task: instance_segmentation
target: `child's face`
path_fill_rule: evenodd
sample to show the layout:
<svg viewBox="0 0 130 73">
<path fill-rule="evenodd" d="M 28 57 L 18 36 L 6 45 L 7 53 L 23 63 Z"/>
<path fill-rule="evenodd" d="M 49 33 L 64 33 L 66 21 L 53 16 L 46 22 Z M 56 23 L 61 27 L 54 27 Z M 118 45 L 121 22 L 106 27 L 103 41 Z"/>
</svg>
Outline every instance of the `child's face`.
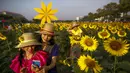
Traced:
<svg viewBox="0 0 130 73">
<path fill-rule="evenodd" d="M 78 27 L 76 27 L 72 28 L 76 31 L 78 30 Z"/>
<path fill-rule="evenodd" d="M 33 53 L 34 49 L 34 46 L 28 46 L 21 48 L 26 52 Z"/>
</svg>

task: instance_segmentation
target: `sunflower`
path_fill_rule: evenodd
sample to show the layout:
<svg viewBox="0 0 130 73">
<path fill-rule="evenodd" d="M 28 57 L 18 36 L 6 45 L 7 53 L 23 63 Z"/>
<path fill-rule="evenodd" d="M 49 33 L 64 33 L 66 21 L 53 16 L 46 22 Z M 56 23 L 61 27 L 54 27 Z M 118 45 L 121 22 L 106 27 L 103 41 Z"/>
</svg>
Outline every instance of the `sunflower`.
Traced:
<svg viewBox="0 0 130 73">
<path fill-rule="evenodd" d="M 64 27 L 63 26 L 59 26 L 59 29 L 62 30 L 63 30 Z"/>
<path fill-rule="evenodd" d="M 0 34 L 0 39 L 2 40 L 6 40 L 7 39 L 6 36 L 4 36 L 1 32 Z"/>
<path fill-rule="evenodd" d="M 99 30 L 98 29 L 97 25 L 93 25 L 93 29 Z"/>
<path fill-rule="evenodd" d="M 124 29 L 128 28 L 130 26 L 126 23 L 124 23 L 123 26 Z"/>
<path fill-rule="evenodd" d="M 117 29 L 115 28 L 113 28 L 109 31 L 112 31 L 110 32 L 114 34 L 117 33 Z"/>
<path fill-rule="evenodd" d="M 122 30 L 121 26 L 120 26 L 116 29 L 118 30 Z"/>
<path fill-rule="evenodd" d="M 97 23 L 97 24 L 98 27 L 102 27 L 103 24 L 101 23 Z"/>
<path fill-rule="evenodd" d="M 81 25 L 84 27 L 82 28 L 87 28 L 89 26 L 86 24 Z"/>
<path fill-rule="evenodd" d="M 70 39 L 70 41 L 71 45 L 80 43 L 81 38 L 82 34 L 82 30 L 79 28 L 77 28 L 76 32 L 73 28 L 73 30 L 71 30 L 72 34 L 73 35 L 69 37 Z"/>
<path fill-rule="evenodd" d="M 108 30 L 110 30 L 111 32 L 112 26 L 108 26 Z"/>
<path fill-rule="evenodd" d="M 92 69 L 94 73 L 98 73 L 101 72 L 102 68 L 99 64 L 98 66 L 97 60 L 96 62 L 95 59 L 91 58 L 91 56 L 87 55 L 87 58 L 84 54 L 83 56 L 80 56 L 77 62 L 81 70 L 85 70 L 83 71 L 88 72 L 88 69 Z"/>
<path fill-rule="evenodd" d="M 102 26 L 103 29 L 106 29 L 107 27 L 106 23 L 105 25 L 104 23 Z"/>
<path fill-rule="evenodd" d="M 104 39 L 105 39 L 110 37 L 110 32 L 109 34 L 108 30 L 104 29 L 102 31 L 98 32 L 98 34 L 99 38 Z"/>
<path fill-rule="evenodd" d="M 77 27 L 75 31 L 75 29 L 72 29 L 72 34 L 75 35 L 79 35 L 79 37 L 82 33 L 83 32 L 81 28 Z"/>
<path fill-rule="evenodd" d="M 71 36 L 69 37 L 71 46 L 75 44 L 79 44 L 81 42 L 79 41 L 78 41 L 73 38 L 75 36 Z"/>
<path fill-rule="evenodd" d="M 111 54 L 111 55 L 118 56 L 122 56 L 126 54 L 127 53 L 128 53 L 129 46 L 128 48 L 129 44 L 128 45 L 126 40 L 122 41 L 121 39 L 116 39 L 113 37 L 111 38 L 107 39 L 109 40 L 104 41 L 104 46 L 105 50 Z"/>
<path fill-rule="evenodd" d="M 117 33 L 118 36 L 121 37 L 125 37 L 127 34 L 125 31 L 121 30 L 120 29 Z"/>
<path fill-rule="evenodd" d="M 59 64 L 60 63 L 64 65 L 66 65 L 70 67 L 70 65 L 67 61 L 66 59 L 64 60 L 59 60 Z"/>
<path fill-rule="evenodd" d="M 17 39 L 21 42 L 25 41 L 24 40 L 23 36 L 21 36 Z"/>
<path fill-rule="evenodd" d="M 96 28 L 95 27 L 93 24 L 89 24 L 89 28 L 92 29 Z"/>
<path fill-rule="evenodd" d="M 117 24 L 113 23 L 111 23 L 110 26 L 114 28 L 118 27 L 117 26 Z"/>
<path fill-rule="evenodd" d="M 84 51 L 88 50 L 89 51 L 95 51 L 98 46 L 98 42 L 94 37 L 84 36 L 83 38 L 82 36 L 80 43 L 84 50 Z"/>
<path fill-rule="evenodd" d="M 128 30 L 130 30 L 130 23 L 127 27 Z"/>
<path fill-rule="evenodd" d="M 55 9 L 54 10 L 50 9 L 52 8 L 52 2 L 49 3 L 47 7 L 44 3 L 45 2 L 41 2 L 41 7 L 43 8 L 34 8 L 35 11 L 39 13 L 39 14 L 34 17 L 34 19 L 42 19 L 41 24 L 42 24 L 46 23 L 44 22 L 51 23 L 51 20 L 57 20 L 57 17 L 53 15 L 59 10 Z"/>
</svg>

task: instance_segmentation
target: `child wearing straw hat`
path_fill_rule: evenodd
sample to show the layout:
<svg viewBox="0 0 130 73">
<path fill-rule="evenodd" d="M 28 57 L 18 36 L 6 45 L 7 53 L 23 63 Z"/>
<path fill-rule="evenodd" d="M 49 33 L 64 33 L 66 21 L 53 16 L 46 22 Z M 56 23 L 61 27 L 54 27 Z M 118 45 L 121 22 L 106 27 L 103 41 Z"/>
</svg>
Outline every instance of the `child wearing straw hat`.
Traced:
<svg viewBox="0 0 130 73">
<path fill-rule="evenodd" d="M 81 53 L 80 41 L 82 36 L 82 31 L 81 28 L 79 27 L 79 24 L 77 24 L 77 22 L 74 21 L 74 22 L 72 22 L 72 26 L 70 27 L 70 29 L 67 30 L 69 32 L 70 36 L 69 37 L 70 38 L 70 44 L 71 44 L 70 51 L 69 51 L 69 59 L 74 60 L 71 62 L 73 64 L 73 61 L 75 62 L 77 60 L 77 58 L 79 58 Z M 72 69 L 72 72 L 73 72 L 73 69 Z M 72 67 L 72 68 L 74 68 Z M 73 66 L 73 65 L 72 65 Z"/>
<path fill-rule="evenodd" d="M 42 44 L 38 42 L 35 38 L 33 33 L 23 33 L 22 37 L 25 39 L 15 47 L 21 49 L 19 50 L 19 54 L 13 59 L 11 64 L 10 67 L 15 73 L 36 73 L 38 72 L 40 68 L 41 68 L 46 65 L 46 63 L 48 56 L 47 52 L 41 51 L 43 50 L 37 50 L 36 52 L 37 46 L 42 45 Z M 37 69 L 35 68 L 38 67 L 39 69 Z M 43 71 L 42 73 L 44 73 Z"/>
<path fill-rule="evenodd" d="M 73 22 L 71 29 L 68 30 L 68 32 L 69 32 L 71 36 L 69 36 L 71 45 L 70 54 L 70 56 L 79 57 L 80 55 L 81 50 L 79 46 L 80 43 L 79 43 L 82 36 L 82 31 L 80 27 L 79 29 L 79 24 L 78 24 L 75 22 Z"/>
</svg>

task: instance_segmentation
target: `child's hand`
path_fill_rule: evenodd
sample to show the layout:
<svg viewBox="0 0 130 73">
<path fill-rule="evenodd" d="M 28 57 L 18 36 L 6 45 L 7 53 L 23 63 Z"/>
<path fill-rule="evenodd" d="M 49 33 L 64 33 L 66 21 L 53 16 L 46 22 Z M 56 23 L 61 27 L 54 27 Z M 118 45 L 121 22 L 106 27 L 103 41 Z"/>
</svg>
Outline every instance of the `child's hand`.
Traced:
<svg viewBox="0 0 130 73">
<path fill-rule="evenodd" d="M 31 67 L 32 71 L 36 72 L 40 70 L 40 68 L 39 67 L 35 65 L 31 65 Z"/>
<path fill-rule="evenodd" d="M 34 71 L 36 73 L 45 73 L 45 71 L 44 67 L 40 67 L 40 69 L 38 66 L 34 65 L 31 66 L 32 71 Z"/>
</svg>

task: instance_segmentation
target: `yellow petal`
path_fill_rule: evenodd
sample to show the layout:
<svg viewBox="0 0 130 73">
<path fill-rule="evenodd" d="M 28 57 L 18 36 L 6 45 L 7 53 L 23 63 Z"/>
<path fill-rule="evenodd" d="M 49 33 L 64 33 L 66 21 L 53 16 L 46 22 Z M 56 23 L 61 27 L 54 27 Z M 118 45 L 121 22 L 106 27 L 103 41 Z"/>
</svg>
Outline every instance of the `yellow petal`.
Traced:
<svg viewBox="0 0 130 73">
<path fill-rule="evenodd" d="M 46 6 L 44 2 L 41 2 L 41 7 L 42 5 L 43 12 L 46 12 Z"/>
<path fill-rule="evenodd" d="M 51 20 L 48 16 L 47 19 L 47 23 L 51 23 Z"/>
<path fill-rule="evenodd" d="M 93 69 L 94 73 L 99 73 L 94 67 Z"/>
<path fill-rule="evenodd" d="M 88 72 L 88 67 L 86 67 L 85 72 Z"/>
<path fill-rule="evenodd" d="M 47 12 L 49 12 L 51 10 L 52 6 L 52 2 L 50 2 L 47 7 Z"/>
<path fill-rule="evenodd" d="M 48 13 L 50 14 L 54 14 L 59 11 L 56 9 L 54 10 L 52 10 Z"/>
<path fill-rule="evenodd" d="M 7 39 L 1 32 L 0 34 L 0 39 L 2 40 L 6 40 Z"/>
<path fill-rule="evenodd" d="M 57 17 L 53 15 L 49 15 L 52 20 L 58 20 L 58 18 Z"/>
<path fill-rule="evenodd" d="M 35 16 L 34 19 L 42 19 L 44 15 L 43 14 L 39 14 Z"/>
<path fill-rule="evenodd" d="M 41 24 L 44 24 L 46 20 L 46 18 L 44 16 L 41 22 Z"/>
<path fill-rule="evenodd" d="M 44 13 L 41 8 L 34 8 L 35 11 L 39 13 Z"/>
</svg>

